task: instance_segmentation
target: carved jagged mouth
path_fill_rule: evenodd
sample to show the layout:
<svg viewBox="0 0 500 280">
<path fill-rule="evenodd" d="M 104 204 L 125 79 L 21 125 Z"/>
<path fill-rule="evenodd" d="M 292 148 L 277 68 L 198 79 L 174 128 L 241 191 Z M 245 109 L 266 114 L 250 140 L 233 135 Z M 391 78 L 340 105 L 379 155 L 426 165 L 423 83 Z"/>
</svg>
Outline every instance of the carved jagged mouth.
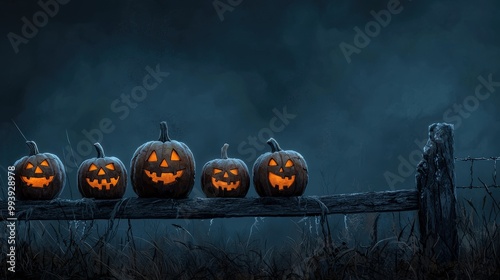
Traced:
<svg viewBox="0 0 500 280">
<path fill-rule="evenodd" d="M 27 184 L 28 184 L 28 186 L 36 188 L 42 188 L 46 187 L 53 181 L 54 177 L 55 176 L 39 177 L 31 177 L 21 176 L 22 181 Z"/>
<path fill-rule="evenodd" d="M 144 170 L 147 176 L 155 183 L 161 182 L 166 185 L 169 184 L 174 183 L 179 178 L 183 175 L 183 170 L 176 171 L 175 173 L 162 173 L 158 176 L 156 172 L 152 172 L 147 170 Z"/>
<path fill-rule="evenodd" d="M 294 183 L 295 179 L 295 175 L 290 176 L 288 177 L 277 175 L 273 173 L 269 172 L 268 178 L 269 178 L 270 185 L 279 190 L 283 190 L 286 188 L 290 188 L 290 186 Z"/>
<path fill-rule="evenodd" d="M 87 183 L 93 188 L 96 188 L 101 190 L 106 189 L 106 190 L 110 190 L 110 188 L 115 186 L 119 180 L 120 176 L 113 178 L 101 179 L 99 182 L 99 179 L 90 180 L 89 178 L 86 178 Z"/>
<path fill-rule="evenodd" d="M 218 179 L 212 177 L 212 185 L 220 190 L 224 190 L 229 191 L 239 188 L 240 184 L 240 181 L 232 182 L 219 181 Z"/>
</svg>

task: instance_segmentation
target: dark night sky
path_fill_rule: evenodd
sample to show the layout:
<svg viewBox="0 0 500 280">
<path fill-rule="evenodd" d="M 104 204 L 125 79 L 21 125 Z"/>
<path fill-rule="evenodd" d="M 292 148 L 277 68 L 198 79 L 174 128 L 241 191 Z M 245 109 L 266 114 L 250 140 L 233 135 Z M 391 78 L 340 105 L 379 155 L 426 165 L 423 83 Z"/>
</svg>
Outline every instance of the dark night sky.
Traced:
<svg viewBox="0 0 500 280">
<path fill-rule="evenodd" d="M 28 152 L 27 146 L 10 119 L 16 122 L 28 139 L 37 141 L 40 150 L 63 156 L 68 134 L 74 150 L 85 137 L 81 131 L 97 129 L 102 118 L 110 118 L 115 130 L 103 134 L 102 144 L 107 154 L 117 156 L 128 166 L 133 152 L 142 143 L 158 138 L 160 120 L 168 121 L 171 138 L 187 143 L 196 157 L 197 179 L 192 196 L 201 196 L 199 174 L 204 163 L 219 156 L 222 143 L 230 143 L 229 156 L 243 158 L 251 169 L 254 159 L 243 142 L 267 129 L 276 109 L 296 116 L 282 130 L 273 134 L 283 148 L 297 150 L 305 157 L 310 169 L 310 178 L 306 195 L 391 189 L 383 176 L 386 171 L 398 174 L 399 156 L 408 159 L 411 152 L 419 148 L 413 141 L 425 139 L 429 124 L 446 120 L 456 124 L 456 156 L 491 156 L 500 154 L 500 86 L 495 86 L 491 95 L 475 105 L 473 98 L 480 76 L 500 82 L 500 22 L 498 1 L 401 1 L 398 13 L 357 53 L 352 54 L 348 63 L 339 46 L 342 42 L 353 45 L 357 27 L 363 30 L 374 19 L 372 13 L 387 9 L 388 1 L 243 1 L 231 11 L 224 12 L 222 22 L 211 1 L 73 1 L 59 7 L 59 11 L 25 44 L 20 44 L 17 55 L 8 39 L 9 31 L 22 36 L 23 16 L 32 22 L 33 15 L 42 8 L 34 1 L 2 1 L 1 20 L 2 85 L 0 165 L 4 168 Z M 125 105 L 120 100 L 122 94 L 129 95 L 148 73 L 144 68 L 157 66 L 169 75 L 126 115 L 112 108 L 112 104 Z M 75 170 L 68 173 L 71 185 L 66 187 L 63 196 L 77 198 Z M 412 175 L 393 186 L 397 189 L 415 187 Z M 465 165 L 457 175 L 460 184 L 468 184 Z M 472 111 L 454 112 L 454 105 L 465 102 Z M 491 166 L 485 166 L 485 177 L 491 175 Z M 130 186 L 125 196 L 135 196 Z M 248 196 L 257 196 L 252 187 Z"/>
</svg>

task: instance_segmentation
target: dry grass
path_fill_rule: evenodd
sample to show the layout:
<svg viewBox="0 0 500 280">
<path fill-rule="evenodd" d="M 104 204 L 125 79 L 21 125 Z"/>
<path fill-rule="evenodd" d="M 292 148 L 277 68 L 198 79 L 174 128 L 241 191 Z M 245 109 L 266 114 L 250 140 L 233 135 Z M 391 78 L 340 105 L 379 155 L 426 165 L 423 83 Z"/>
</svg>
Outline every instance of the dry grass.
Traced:
<svg viewBox="0 0 500 280">
<path fill-rule="evenodd" d="M 379 238 L 379 214 L 371 214 L 350 217 L 342 231 L 331 233 L 337 226 L 332 227 L 327 223 L 331 218 L 321 218 L 318 234 L 312 234 L 311 229 L 297 223 L 298 238 L 282 237 L 282 245 L 268 246 L 264 237 L 242 238 L 226 238 L 219 235 L 208 238 L 192 232 L 177 224 L 167 228 L 155 227 L 145 238 L 145 229 L 135 228 L 125 220 L 113 220 L 105 222 L 80 221 L 60 222 L 43 222 L 37 221 L 19 222 L 18 233 L 16 278 L 23 279 L 247 279 L 500 279 L 500 207 L 494 195 L 486 194 L 481 201 L 472 201 L 465 199 L 459 202 L 458 219 L 460 250 L 459 262 L 441 266 L 434 262 L 434 256 L 426 256 L 421 253 L 417 224 L 414 220 L 400 221 L 395 214 L 392 236 Z M 6 247 L 2 246 L 0 278 L 8 277 L 5 267 Z M 354 238 L 362 233 L 370 240 L 366 247 Z M 6 244 L 6 235 L 1 235 L 0 244 Z"/>
</svg>

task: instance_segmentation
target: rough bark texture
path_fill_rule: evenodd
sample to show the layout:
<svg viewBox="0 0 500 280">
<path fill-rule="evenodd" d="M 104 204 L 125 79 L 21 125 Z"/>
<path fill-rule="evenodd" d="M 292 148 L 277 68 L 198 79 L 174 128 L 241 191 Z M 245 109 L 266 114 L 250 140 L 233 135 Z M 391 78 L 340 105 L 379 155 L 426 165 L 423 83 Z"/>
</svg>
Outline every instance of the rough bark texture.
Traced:
<svg viewBox="0 0 500 280">
<path fill-rule="evenodd" d="M 70 200 L 59 199 L 50 201 L 16 201 L 16 217 L 23 220 L 79 220 L 120 218 L 127 219 L 208 219 L 213 218 L 278 216 L 282 217 L 299 216 L 311 216 L 331 214 L 341 214 L 371 212 L 408 211 L 418 209 L 418 192 L 414 190 L 401 190 L 397 191 L 373 192 L 312 197 L 268 198 L 203 198 L 181 199 L 127 198 L 119 200 L 94 200 L 90 199 Z M 5 220 L 7 216 L 7 201 L 0 201 L 0 220 Z"/>
<path fill-rule="evenodd" d="M 458 239 L 456 223 L 456 198 L 454 164 L 454 150 L 453 127 L 452 125 L 440 123 L 429 126 L 429 139 L 424 149 L 422 161 L 418 165 L 416 178 L 417 188 L 420 194 L 419 204 L 419 217 L 421 240 L 425 252 L 430 256 L 435 256 L 437 261 L 441 263 L 456 261 L 458 254 Z"/>
</svg>

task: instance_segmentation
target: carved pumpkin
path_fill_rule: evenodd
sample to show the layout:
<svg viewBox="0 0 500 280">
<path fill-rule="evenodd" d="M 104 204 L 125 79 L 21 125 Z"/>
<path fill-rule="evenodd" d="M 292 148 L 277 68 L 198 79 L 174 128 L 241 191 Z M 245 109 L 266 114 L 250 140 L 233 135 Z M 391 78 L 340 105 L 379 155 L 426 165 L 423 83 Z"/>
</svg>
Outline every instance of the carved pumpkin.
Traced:
<svg viewBox="0 0 500 280">
<path fill-rule="evenodd" d="M 228 158 L 227 151 L 229 144 L 224 144 L 221 150 L 221 159 L 215 159 L 208 162 L 203 166 L 201 182 L 203 191 L 207 197 L 244 197 L 249 190 L 250 180 L 248 169 L 246 165 L 242 160 L 234 158 Z"/>
<path fill-rule="evenodd" d="M 258 157 L 253 167 L 253 181 L 257 192 L 261 197 L 270 196 L 276 197 L 279 196 L 285 197 L 302 195 L 306 187 L 308 180 L 308 174 L 307 165 L 303 157 L 297 152 L 290 150 L 282 150 L 275 139 L 271 138 L 266 142 L 271 146 L 272 152 L 268 152 Z"/>
<path fill-rule="evenodd" d="M 15 169 L 16 193 L 16 197 L 21 200 L 48 200 L 56 198 L 64 188 L 66 177 L 65 168 L 61 161 L 56 155 L 49 153 L 40 153 L 36 144 L 34 141 L 26 141 L 30 151 L 29 155 L 23 157 L 14 163 Z"/>
<path fill-rule="evenodd" d="M 97 153 L 97 157 L 83 161 L 78 170 L 78 188 L 82 196 L 86 198 L 105 199 L 117 199 L 123 197 L 126 189 L 127 181 L 127 175 L 125 166 L 117 157 L 106 157 L 102 147 L 99 143 L 94 143 Z"/>
<path fill-rule="evenodd" d="M 195 161 L 192 153 L 186 144 L 170 139 L 168 135 L 168 130 L 166 122 L 160 122 L 160 136 L 158 141 L 152 141 L 142 144 L 135 152 L 131 161 L 131 177 L 133 189 L 139 197 L 178 198 L 184 198 L 188 196 L 194 186 L 195 174 Z"/>
</svg>

